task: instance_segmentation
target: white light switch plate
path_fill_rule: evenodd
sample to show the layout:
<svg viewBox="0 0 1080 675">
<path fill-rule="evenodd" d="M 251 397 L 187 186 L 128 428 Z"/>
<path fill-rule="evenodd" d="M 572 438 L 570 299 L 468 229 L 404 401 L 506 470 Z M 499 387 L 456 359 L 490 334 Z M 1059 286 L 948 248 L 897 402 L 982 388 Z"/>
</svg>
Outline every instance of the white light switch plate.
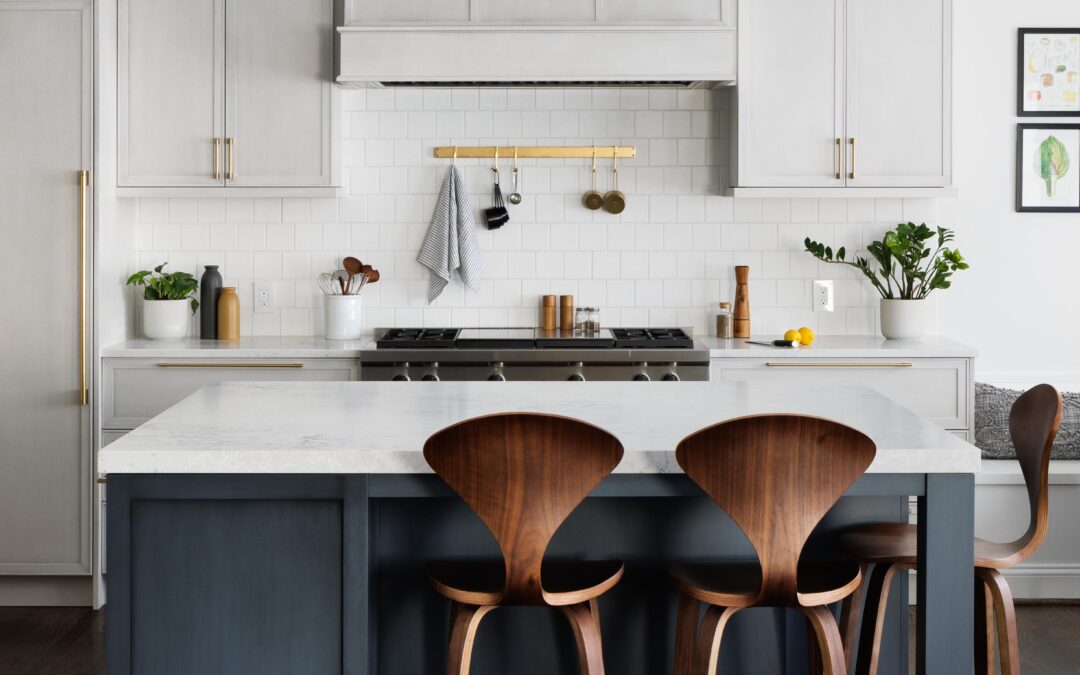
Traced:
<svg viewBox="0 0 1080 675">
<path fill-rule="evenodd" d="M 272 311 L 273 307 L 273 301 L 272 286 L 269 281 L 255 281 L 253 285 L 254 305 L 253 309 L 255 313 L 268 313 Z"/>
<path fill-rule="evenodd" d="M 815 280 L 813 283 L 813 292 L 812 301 L 813 311 L 818 312 L 830 312 L 834 311 L 834 289 L 832 280 Z"/>
</svg>

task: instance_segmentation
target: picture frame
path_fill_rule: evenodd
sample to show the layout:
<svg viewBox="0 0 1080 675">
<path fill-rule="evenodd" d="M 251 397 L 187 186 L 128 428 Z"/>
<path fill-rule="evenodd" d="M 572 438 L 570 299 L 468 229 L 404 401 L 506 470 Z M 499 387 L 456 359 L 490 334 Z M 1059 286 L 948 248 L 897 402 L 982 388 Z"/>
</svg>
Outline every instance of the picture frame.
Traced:
<svg viewBox="0 0 1080 675">
<path fill-rule="evenodd" d="M 1080 124 L 1017 124 L 1016 169 L 1016 212 L 1068 213 L 1080 212 Z"/>
<path fill-rule="evenodd" d="M 1019 28 L 1018 35 L 1017 89 L 1017 115 L 1023 117 L 1080 117 L 1080 28 Z"/>
</svg>

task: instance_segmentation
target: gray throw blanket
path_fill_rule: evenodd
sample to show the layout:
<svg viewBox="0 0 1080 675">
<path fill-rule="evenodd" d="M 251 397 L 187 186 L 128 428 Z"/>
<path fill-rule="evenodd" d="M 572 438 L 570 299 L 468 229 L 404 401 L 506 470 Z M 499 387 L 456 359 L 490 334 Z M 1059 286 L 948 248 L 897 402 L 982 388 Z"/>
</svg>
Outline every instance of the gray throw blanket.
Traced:
<svg viewBox="0 0 1080 675">
<path fill-rule="evenodd" d="M 432 303 L 441 293 L 451 280 L 452 274 L 456 271 L 466 286 L 474 292 L 478 291 L 481 263 L 479 246 L 470 198 L 462 175 L 456 167 L 452 165 L 444 181 L 429 228 L 417 257 L 418 262 L 430 270 L 430 279 L 428 293 L 428 304 Z"/>
<path fill-rule="evenodd" d="M 999 388 L 985 383 L 975 383 L 975 445 L 980 448 L 984 459 L 1015 459 L 1016 455 L 1012 445 L 1008 421 L 1012 404 L 1023 391 Z M 1063 406 L 1061 423 L 1051 454 L 1052 459 L 1080 460 L 1080 393 L 1062 392 Z"/>
</svg>

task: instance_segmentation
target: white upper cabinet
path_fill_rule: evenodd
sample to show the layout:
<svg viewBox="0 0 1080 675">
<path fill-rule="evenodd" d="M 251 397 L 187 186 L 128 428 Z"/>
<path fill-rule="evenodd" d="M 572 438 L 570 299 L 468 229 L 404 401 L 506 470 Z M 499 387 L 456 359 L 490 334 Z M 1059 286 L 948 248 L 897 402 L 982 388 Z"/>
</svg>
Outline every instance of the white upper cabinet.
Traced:
<svg viewBox="0 0 1080 675">
<path fill-rule="evenodd" d="M 951 3 L 940 0 L 859 0 L 848 4 L 847 95 L 847 133 L 849 140 L 849 168 L 847 185 L 855 187 L 908 186 L 936 187 L 950 185 L 951 80 L 950 25 Z"/>
<path fill-rule="evenodd" d="M 226 91 L 226 183 L 235 186 L 325 186 L 331 184 L 333 163 L 332 129 L 334 125 L 333 88 L 333 6 L 326 0 L 228 0 Z"/>
<path fill-rule="evenodd" d="M 214 140 L 224 137 L 224 114 L 225 0 L 130 0 L 119 3 L 118 34 L 120 47 L 118 55 L 118 185 L 187 186 L 222 186 L 223 182 L 213 169 Z"/>
<path fill-rule="evenodd" d="M 920 194 L 951 185 L 951 0 L 915 0 L 900 3 L 887 0 L 756 0 L 739 4 L 739 48 L 736 141 L 733 152 L 735 194 L 750 194 L 762 187 L 779 196 L 785 188 L 827 188 L 840 197 L 861 188 L 893 190 L 895 195 Z"/>
<path fill-rule="evenodd" d="M 333 0 L 120 0 L 118 6 L 118 187 L 164 192 L 180 188 L 213 190 L 275 187 L 284 193 L 297 188 L 330 188 L 339 183 L 334 138 L 339 133 L 338 98 L 333 84 Z"/>
<path fill-rule="evenodd" d="M 765 39 L 740 40 L 738 96 L 739 117 L 738 184 L 748 186 L 843 186 L 842 161 L 836 142 L 843 136 L 843 10 L 844 0 L 756 0 L 740 7 L 739 30 Z"/>
</svg>

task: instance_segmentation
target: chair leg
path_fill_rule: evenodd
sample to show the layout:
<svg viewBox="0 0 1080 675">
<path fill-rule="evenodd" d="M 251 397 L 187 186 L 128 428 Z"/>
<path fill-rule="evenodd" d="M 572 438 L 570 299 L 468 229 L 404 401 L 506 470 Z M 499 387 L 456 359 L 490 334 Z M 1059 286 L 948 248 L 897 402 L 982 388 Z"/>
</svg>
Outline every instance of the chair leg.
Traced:
<svg viewBox="0 0 1080 675">
<path fill-rule="evenodd" d="M 835 617 L 827 606 L 817 606 L 800 608 L 810 621 L 817 639 L 818 651 L 822 660 L 820 672 L 826 675 L 846 675 L 846 664 L 844 658 L 844 650 L 838 626 Z"/>
<path fill-rule="evenodd" d="M 604 675 L 604 668 L 598 606 L 594 601 L 567 606 L 560 608 L 570 621 L 577 643 L 581 675 Z"/>
<path fill-rule="evenodd" d="M 710 606 L 705 613 L 700 623 L 700 630 L 696 647 L 697 654 L 695 660 L 694 675 L 715 675 L 718 666 L 720 642 L 727 624 L 733 615 L 742 608 L 727 608 L 715 606 Z"/>
<path fill-rule="evenodd" d="M 998 649 L 1000 656 L 1001 675 L 1020 675 L 1019 649 L 1014 602 L 1007 582 L 1001 573 L 992 569 L 979 569 L 977 573 L 986 584 L 992 596 L 996 621 L 998 641 Z"/>
<path fill-rule="evenodd" d="M 995 637 L 994 614 L 994 606 L 991 591 L 980 577 L 976 575 L 974 579 L 974 622 L 975 644 L 974 650 L 975 670 L 975 675 L 996 675 L 994 641 Z"/>
<path fill-rule="evenodd" d="M 855 675 L 877 675 L 880 653 L 881 636 L 885 620 L 889 594 L 892 581 L 896 573 L 907 571 L 907 566 L 884 563 L 875 565 L 866 585 L 864 606 L 855 664 Z"/>
<path fill-rule="evenodd" d="M 839 628 L 844 647 L 845 659 L 849 671 L 854 662 L 859 630 L 859 619 L 866 591 L 868 565 L 860 564 L 860 572 L 861 582 L 854 592 L 842 601 Z"/>
<path fill-rule="evenodd" d="M 485 615 L 496 608 L 495 606 L 475 606 L 454 602 L 452 608 L 451 625 L 447 669 L 447 675 L 468 675 L 471 663 L 471 657 L 477 629 Z"/>
<path fill-rule="evenodd" d="M 677 617 L 675 654 L 674 675 L 692 675 L 700 611 L 700 602 L 685 594 L 680 594 Z"/>
</svg>

